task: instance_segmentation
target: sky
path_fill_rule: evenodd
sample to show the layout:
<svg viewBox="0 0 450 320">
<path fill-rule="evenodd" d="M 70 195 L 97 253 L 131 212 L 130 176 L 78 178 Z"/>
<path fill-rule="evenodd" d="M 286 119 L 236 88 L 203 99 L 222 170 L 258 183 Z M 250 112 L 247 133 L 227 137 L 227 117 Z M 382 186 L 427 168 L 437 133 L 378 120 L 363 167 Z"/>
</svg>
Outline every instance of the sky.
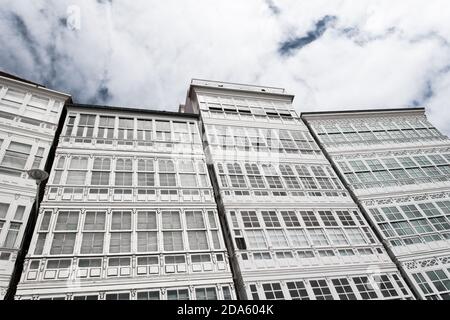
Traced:
<svg viewBox="0 0 450 320">
<path fill-rule="evenodd" d="M 71 94 L 75 102 L 176 111 L 180 103 L 184 103 L 190 80 L 195 78 L 280 87 L 295 95 L 294 104 L 297 111 L 336 110 L 425 106 L 428 119 L 448 136 L 450 128 L 450 1 L 446 0 L 228 0 L 70 0 L 0 0 L 0 70 L 43 84 L 49 88 Z"/>
</svg>

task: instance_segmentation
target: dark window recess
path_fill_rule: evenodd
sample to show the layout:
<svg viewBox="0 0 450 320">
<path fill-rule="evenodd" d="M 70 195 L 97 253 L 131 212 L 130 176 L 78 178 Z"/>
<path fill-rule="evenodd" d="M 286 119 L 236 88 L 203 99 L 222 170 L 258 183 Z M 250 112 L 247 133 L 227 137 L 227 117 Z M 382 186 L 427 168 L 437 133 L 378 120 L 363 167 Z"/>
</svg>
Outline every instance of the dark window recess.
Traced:
<svg viewBox="0 0 450 320">
<path fill-rule="evenodd" d="M 279 116 L 279 114 L 275 112 L 266 112 L 268 116 Z"/>
<path fill-rule="evenodd" d="M 210 107 L 209 106 L 209 110 L 214 111 L 223 111 L 222 108 Z"/>
<path fill-rule="evenodd" d="M 245 239 L 243 238 L 235 238 L 237 248 L 240 249 L 244 250 L 248 249 L 246 247 Z"/>
</svg>

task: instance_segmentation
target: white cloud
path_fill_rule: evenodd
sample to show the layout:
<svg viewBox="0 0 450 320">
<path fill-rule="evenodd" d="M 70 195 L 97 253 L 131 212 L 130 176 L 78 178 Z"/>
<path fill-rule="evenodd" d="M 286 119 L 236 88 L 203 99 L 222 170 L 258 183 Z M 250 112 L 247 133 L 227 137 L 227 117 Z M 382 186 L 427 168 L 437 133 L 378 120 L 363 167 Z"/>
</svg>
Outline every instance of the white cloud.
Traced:
<svg viewBox="0 0 450 320">
<path fill-rule="evenodd" d="M 450 113 L 446 110 L 450 95 L 450 4 L 446 1 L 397 0 L 393 1 L 278 0 L 216 1 L 204 0 L 176 1 L 112 0 L 44 1 L 4 0 L 0 10 L 0 69 L 39 82 L 44 82 L 55 89 L 71 93 L 77 102 L 90 102 L 157 109 L 176 110 L 179 103 L 183 103 L 190 79 L 195 77 L 218 80 L 284 87 L 296 96 L 295 103 L 298 110 L 316 110 L 410 106 L 416 103 L 425 104 L 431 121 L 446 133 L 450 133 Z M 284 56 L 279 53 L 280 44 L 292 39 L 305 37 L 314 28 L 316 23 L 327 15 L 337 17 L 335 23 L 313 42 Z M 81 30 L 71 30 L 64 25 L 68 5 L 78 5 L 81 11 Z"/>
</svg>

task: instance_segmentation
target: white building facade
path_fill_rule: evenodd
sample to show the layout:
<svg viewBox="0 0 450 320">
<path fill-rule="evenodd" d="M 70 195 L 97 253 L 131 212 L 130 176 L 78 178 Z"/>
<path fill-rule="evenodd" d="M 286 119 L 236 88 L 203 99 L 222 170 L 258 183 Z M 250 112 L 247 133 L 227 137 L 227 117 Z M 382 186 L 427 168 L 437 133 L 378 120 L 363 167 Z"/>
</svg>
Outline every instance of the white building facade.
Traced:
<svg viewBox="0 0 450 320">
<path fill-rule="evenodd" d="M 293 97 L 280 88 L 251 86 L 200 80 L 192 80 L 185 105 L 179 107 L 181 111 L 200 113 L 205 152 L 216 195 L 216 199 L 235 276 L 236 289 L 240 299 L 309 299 L 313 300 L 350 299 L 412 299 L 413 295 L 381 243 L 376 237 L 347 190 L 340 181 L 326 158 L 293 107 Z"/>
<path fill-rule="evenodd" d="M 36 183 L 28 177 L 26 171 L 32 168 L 44 169 L 52 146 L 65 101 L 71 96 L 47 89 L 39 85 L 2 73 L 0 77 L 0 299 L 3 299 L 7 291 L 22 242 L 31 210 L 35 201 L 36 191 Z"/>
<path fill-rule="evenodd" d="M 145 110 L 75 105 L 69 105 L 67 114 L 31 244 L 15 299 L 115 300 L 182 299 L 235 299 L 236 295 L 226 249 L 219 221 L 198 127 L 198 115 Z"/>
<path fill-rule="evenodd" d="M 301 117 L 309 126 L 323 149 L 347 185 L 354 198 L 361 206 L 369 222 L 382 239 L 385 246 L 420 299 L 450 300 L 450 140 L 428 122 L 423 108 L 404 109 L 305 113 Z"/>
</svg>

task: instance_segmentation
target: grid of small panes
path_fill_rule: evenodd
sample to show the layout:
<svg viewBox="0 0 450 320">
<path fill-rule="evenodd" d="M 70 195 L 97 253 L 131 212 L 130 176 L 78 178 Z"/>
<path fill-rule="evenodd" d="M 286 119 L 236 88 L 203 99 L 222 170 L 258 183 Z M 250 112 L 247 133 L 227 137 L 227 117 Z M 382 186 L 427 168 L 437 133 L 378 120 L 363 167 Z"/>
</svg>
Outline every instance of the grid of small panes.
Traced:
<svg viewBox="0 0 450 320">
<path fill-rule="evenodd" d="M 263 152 L 274 152 L 292 154 L 320 154 L 320 149 L 310 134 L 306 131 L 297 130 L 275 129 L 215 125 L 206 125 L 206 130 L 208 137 L 208 141 L 211 146 L 217 146 L 223 149 L 235 149 L 240 151 Z"/>
<path fill-rule="evenodd" d="M 52 185 L 95 186 L 125 186 L 129 187 L 133 186 L 144 187 L 177 187 L 190 188 L 209 187 L 210 185 L 204 160 L 156 158 L 132 157 L 118 157 L 96 156 L 92 157 L 84 155 L 59 155 L 56 160 L 51 179 Z"/>
<path fill-rule="evenodd" d="M 55 214 L 50 210 L 46 210 L 40 215 L 34 247 L 30 250 L 35 256 L 46 255 L 88 255 L 134 253 L 163 253 L 223 250 L 217 217 L 215 210 L 194 208 L 190 209 L 146 209 L 142 208 L 134 210 L 125 208 L 104 210 L 87 208 L 82 212 L 78 209 L 61 209 Z"/>
<path fill-rule="evenodd" d="M 446 240 L 450 240 L 450 200 L 437 200 L 433 201 L 407 202 L 400 204 L 369 208 L 368 211 L 373 221 L 375 222 L 385 238 L 389 239 L 392 246 L 401 246 L 419 244 L 435 241 Z"/>
<path fill-rule="evenodd" d="M 446 137 L 433 127 L 423 116 L 419 118 L 391 118 L 384 120 L 372 120 L 368 119 L 347 121 L 344 123 L 327 124 L 321 125 L 315 124 L 314 128 L 318 134 L 320 140 L 325 144 L 355 144 L 359 143 L 370 144 L 377 144 L 383 141 L 406 142 L 413 142 L 418 140 L 431 139 L 446 139 Z"/>
<path fill-rule="evenodd" d="M 261 282 L 260 285 L 249 283 L 248 286 L 249 299 L 258 300 L 291 300 L 358 300 L 399 299 L 412 298 L 404 283 L 396 273 L 382 273 L 374 276 L 370 275 L 346 276 L 328 278 L 284 280 L 283 282 Z"/>
<path fill-rule="evenodd" d="M 248 162 L 244 163 L 226 163 L 216 162 L 216 167 L 219 178 L 220 187 L 224 189 L 251 189 L 261 195 L 268 195 L 267 192 L 260 193 L 267 189 L 287 195 L 287 191 L 296 195 L 305 196 L 304 192 L 298 192 L 294 190 L 309 191 L 307 196 L 334 196 L 347 195 L 344 189 L 329 165 L 319 165 L 284 163 L 277 164 L 265 163 L 252 163 Z M 327 192 L 323 190 L 336 190 L 332 192 Z M 341 192 L 334 192 L 339 189 Z"/>
<path fill-rule="evenodd" d="M 224 284 L 220 284 L 216 286 L 200 285 L 193 286 L 192 292 L 189 287 L 171 287 L 162 289 L 154 288 L 133 290 L 134 295 L 130 290 L 108 291 L 102 293 L 100 296 L 98 292 L 72 293 L 69 295 L 43 295 L 39 297 L 39 300 L 230 300 L 234 299 L 230 285 Z M 24 297 L 20 300 L 27 300 L 32 298 Z"/>
<path fill-rule="evenodd" d="M 260 121 L 269 121 L 273 120 L 277 121 L 281 121 L 288 123 L 297 123 L 298 116 L 295 111 L 291 103 L 285 100 L 263 99 L 256 99 L 247 97 L 227 96 L 198 95 L 200 109 L 203 117 L 208 116 L 216 118 L 223 118 L 233 120 Z"/>
<path fill-rule="evenodd" d="M 373 158 L 373 156 L 369 159 L 340 160 L 336 161 L 341 169 L 350 185 L 355 188 L 364 188 L 399 185 L 446 181 L 450 180 L 450 153 L 443 154 L 413 154 L 402 156 L 381 156 L 377 158 Z"/>
<path fill-rule="evenodd" d="M 191 143 L 201 143 L 198 131 L 197 122 L 193 121 L 174 120 L 147 118 L 138 118 L 130 116 L 125 116 L 121 117 L 112 115 L 80 114 L 70 113 L 66 119 L 65 128 L 63 132 L 64 139 L 70 139 L 67 137 L 75 137 L 75 142 L 84 142 L 89 143 L 94 139 L 97 144 L 113 144 L 113 140 L 120 144 L 130 145 L 134 140 L 140 145 L 145 145 L 153 141 Z"/>
<path fill-rule="evenodd" d="M 46 147 L 39 145 L 34 155 L 31 154 L 33 148 L 32 144 L 25 143 L 17 141 L 13 141 L 10 137 L 0 137 L 0 174 L 20 177 L 27 169 L 36 168 L 43 168 L 44 163 L 42 161 Z M 31 167 L 27 166 L 30 155 L 33 156 L 33 160 Z"/>
<path fill-rule="evenodd" d="M 419 287 L 426 299 L 431 300 L 450 300 L 450 264 L 447 264 L 446 266 L 438 268 L 427 268 L 420 272 L 412 272 L 411 276 L 418 288 Z"/>
<path fill-rule="evenodd" d="M 246 210 L 230 210 L 227 214 L 232 231 L 236 248 L 242 250 L 254 250 L 258 251 L 270 249 L 284 249 L 293 251 L 302 248 L 320 247 L 327 248 L 345 248 L 336 252 L 340 255 L 356 255 L 349 247 L 356 248 L 379 245 L 368 225 L 356 209 L 314 209 L 297 210 L 291 209 L 281 209 L 253 210 Z M 305 257 L 305 251 L 295 252 L 300 259 Z M 329 249 L 326 256 L 334 256 L 335 252 Z M 366 254 L 374 254 L 370 247 Z M 310 257 L 314 256 L 313 252 L 306 254 Z M 269 253 L 268 259 L 272 258 Z"/>
</svg>

